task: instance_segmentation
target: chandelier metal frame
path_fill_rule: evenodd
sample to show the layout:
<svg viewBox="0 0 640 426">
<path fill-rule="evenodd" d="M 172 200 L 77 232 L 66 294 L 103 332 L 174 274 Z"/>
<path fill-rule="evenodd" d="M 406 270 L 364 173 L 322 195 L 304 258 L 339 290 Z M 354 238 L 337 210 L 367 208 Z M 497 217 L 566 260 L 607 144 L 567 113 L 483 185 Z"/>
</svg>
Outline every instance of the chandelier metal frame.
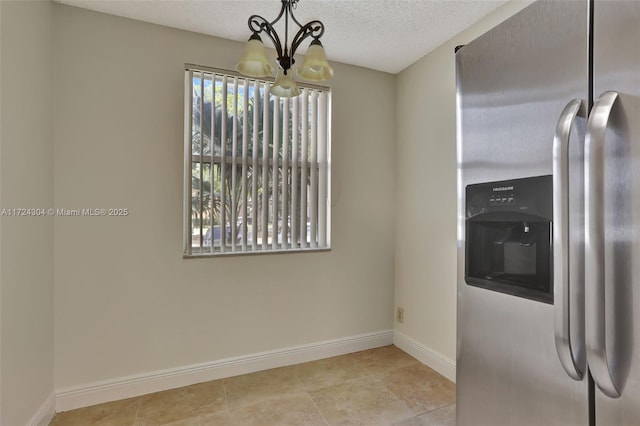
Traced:
<svg viewBox="0 0 640 426">
<path fill-rule="evenodd" d="M 285 75 L 291 68 L 295 62 L 294 56 L 298 48 L 303 41 L 309 37 L 313 37 L 311 44 L 321 44 L 319 39 L 321 38 L 325 30 L 324 24 L 318 20 L 311 21 L 303 25 L 295 17 L 293 12 L 296 8 L 297 4 L 300 0 L 281 0 L 282 6 L 279 14 L 273 21 L 269 21 L 261 16 L 256 14 L 250 16 L 248 20 L 248 25 L 253 34 L 249 40 L 256 39 L 262 41 L 260 37 L 260 33 L 265 33 L 271 40 L 277 52 L 277 60 Z M 285 27 L 284 46 L 276 31 L 274 25 L 284 16 Z M 293 38 L 290 47 L 288 46 L 289 24 L 289 17 L 300 28 Z"/>
</svg>

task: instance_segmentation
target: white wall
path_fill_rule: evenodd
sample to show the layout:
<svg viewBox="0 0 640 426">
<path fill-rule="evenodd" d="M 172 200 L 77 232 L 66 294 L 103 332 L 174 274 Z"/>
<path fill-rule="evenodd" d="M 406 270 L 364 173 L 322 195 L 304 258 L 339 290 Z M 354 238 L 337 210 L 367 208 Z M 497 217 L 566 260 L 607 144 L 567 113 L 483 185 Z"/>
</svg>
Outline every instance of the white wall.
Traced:
<svg viewBox="0 0 640 426">
<path fill-rule="evenodd" d="M 53 217 L 31 217 L 1 216 L 0 221 L 0 406 L 0 425 L 21 425 L 40 420 L 46 424 L 52 414 L 54 381 L 53 376 L 54 340 L 53 317 Z M 0 80 L 1 101 L 0 114 L 0 209 L 26 208 L 46 208 L 53 205 L 52 82 L 51 20 L 52 6 L 49 2 L 22 2 L 0 1 L 0 37 L 1 41 Z"/>
<path fill-rule="evenodd" d="M 396 204 L 395 305 L 405 308 L 404 324 L 395 323 L 396 336 L 393 340 L 406 350 L 428 362 L 449 366 L 452 378 L 456 354 L 456 123 L 455 96 L 455 46 L 467 43 L 532 2 L 515 0 L 502 7 L 401 72 L 397 77 L 396 88 L 397 105 L 396 114 Z"/>
<path fill-rule="evenodd" d="M 243 44 L 55 4 L 54 8 L 55 198 L 56 208 L 129 208 L 129 217 L 58 217 L 55 221 L 55 361 L 56 389 L 69 388 L 130 375 L 378 331 L 392 329 L 394 216 L 392 197 L 394 189 L 395 79 L 392 75 L 335 63 L 336 77 L 329 83 L 333 89 L 333 251 L 321 253 L 249 256 L 184 260 L 182 256 L 183 130 L 184 62 L 232 69 L 243 48 Z"/>
</svg>

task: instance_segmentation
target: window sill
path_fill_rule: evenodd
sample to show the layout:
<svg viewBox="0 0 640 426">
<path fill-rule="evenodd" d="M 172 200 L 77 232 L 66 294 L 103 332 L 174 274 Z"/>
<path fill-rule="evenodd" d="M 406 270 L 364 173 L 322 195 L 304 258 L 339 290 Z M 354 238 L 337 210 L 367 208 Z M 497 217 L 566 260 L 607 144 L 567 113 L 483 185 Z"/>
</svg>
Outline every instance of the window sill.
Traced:
<svg viewBox="0 0 640 426">
<path fill-rule="evenodd" d="M 306 248 L 282 250 L 259 250 L 242 252 L 244 251 L 230 251 L 222 253 L 219 252 L 213 253 L 208 252 L 204 253 L 183 254 L 183 259 L 209 258 L 230 257 L 237 256 L 258 255 L 291 254 L 317 252 L 328 252 L 332 250 L 332 247 L 326 248 Z"/>
</svg>

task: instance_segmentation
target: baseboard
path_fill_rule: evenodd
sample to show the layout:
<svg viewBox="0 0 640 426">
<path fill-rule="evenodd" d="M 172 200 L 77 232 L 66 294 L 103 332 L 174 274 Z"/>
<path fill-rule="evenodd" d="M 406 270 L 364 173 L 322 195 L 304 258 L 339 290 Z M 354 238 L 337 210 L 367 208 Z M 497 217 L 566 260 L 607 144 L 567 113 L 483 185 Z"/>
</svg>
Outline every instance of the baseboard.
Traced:
<svg viewBox="0 0 640 426">
<path fill-rule="evenodd" d="M 47 398 L 30 420 L 27 423 L 28 426 L 46 426 L 50 423 L 53 418 L 55 414 L 55 398 L 53 393 L 47 397 Z"/>
<path fill-rule="evenodd" d="M 396 330 L 393 334 L 393 344 L 404 351 L 409 354 L 455 383 L 456 379 L 456 370 L 455 361 L 434 350 L 429 348 L 406 335 Z"/>
<path fill-rule="evenodd" d="M 55 410 L 59 412 L 122 399 L 194 384 L 268 369 L 296 364 L 393 344 L 394 338 L 394 331 L 389 330 L 348 337 L 236 357 L 124 377 L 56 390 Z"/>
</svg>

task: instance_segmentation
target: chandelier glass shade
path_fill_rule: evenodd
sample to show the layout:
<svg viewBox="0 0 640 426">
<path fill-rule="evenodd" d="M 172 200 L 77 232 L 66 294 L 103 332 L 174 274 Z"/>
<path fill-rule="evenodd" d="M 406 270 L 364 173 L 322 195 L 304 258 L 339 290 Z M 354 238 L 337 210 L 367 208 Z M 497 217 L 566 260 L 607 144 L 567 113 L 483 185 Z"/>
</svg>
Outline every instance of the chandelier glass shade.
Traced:
<svg viewBox="0 0 640 426">
<path fill-rule="evenodd" d="M 275 96 L 284 97 L 293 97 L 298 96 L 301 92 L 295 81 L 291 72 L 284 74 L 283 70 L 278 70 L 277 76 L 273 86 L 271 88 L 270 93 Z"/>
<path fill-rule="evenodd" d="M 263 77 L 271 75 L 273 72 L 273 67 L 267 59 L 265 46 L 259 36 L 254 38 L 252 37 L 246 44 L 244 55 L 236 67 L 237 71 L 244 75 L 252 77 Z"/>
<path fill-rule="evenodd" d="M 318 40 L 313 40 L 310 45 L 305 56 L 303 63 L 297 70 L 297 75 L 305 80 L 314 81 L 323 81 L 333 77 L 333 69 L 329 66 L 326 55 L 322 46 Z"/>
<path fill-rule="evenodd" d="M 312 37 L 311 42 L 302 65 L 297 70 L 297 75 L 303 79 L 316 82 L 327 80 L 333 76 L 333 70 L 329 64 L 320 39 L 324 33 L 324 24 L 318 20 L 314 20 L 303 25 L 299 23 L 293 15 L 293 11 L 300 0 L 281 0 L 282 5 L 279 15 L 271 22 L 258 15 L 249 16 L 248 24 L 252 34 L 247 43 L 242 57 L 236 67 L 237 71 L 244 75 L 252 77 L 266 77 L 272 75 L 273 67 L 268 60 L 265 47 L 260 34 L 265 34 L 272 42 L 277 54 L 277 59 L 280 69 L 271 91 L 275 96 L 288 97 L 296 96 L 301 92 L 292 76 L 292 67 L 295 62 L 294 56 L 298 48 L 305 39 Z M 275 30 L 274 26 L 283 16 L 285 25 L 284 44 Z M 297 25 L 299 29 L 293 37 L 290 46 L 288 40 L 289 24 L 290 20 Z"/>
</svg>

